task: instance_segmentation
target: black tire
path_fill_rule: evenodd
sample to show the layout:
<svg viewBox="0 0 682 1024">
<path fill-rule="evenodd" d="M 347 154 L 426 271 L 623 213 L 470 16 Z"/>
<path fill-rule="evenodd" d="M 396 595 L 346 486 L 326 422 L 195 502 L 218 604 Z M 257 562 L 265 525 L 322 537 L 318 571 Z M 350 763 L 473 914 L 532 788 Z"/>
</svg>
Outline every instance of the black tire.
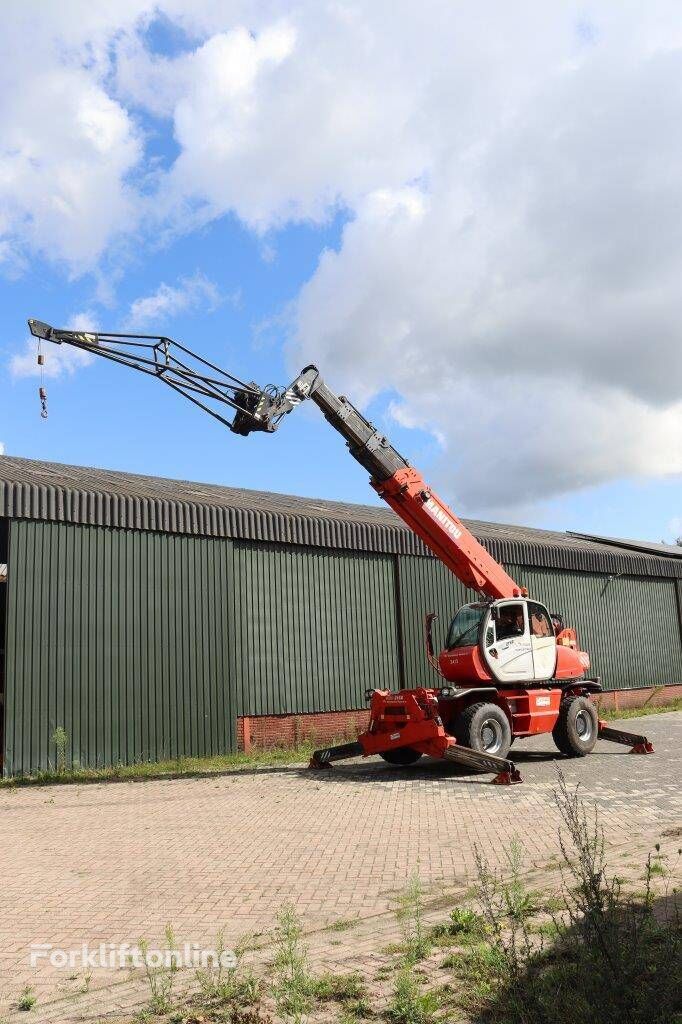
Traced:
<svg viewBox="0 0 682 1024">
<path fill-rule="evenodd" d="M 471 704 L 453 722 L 455 737 L 459 743 L 476 751 L 492 754 L 499 757 L 506 757 L 511 745 L 512 739 L 510 723 L 504 711 L 494 703 L 482 703 Z"/>
<path fill-rule="evenodd" d="M 413 764 L 422 757 L 422 753 L 408 746 L 404 746 L 380 753 L 380 755 L 388 764 L 399 766 L 405 766 Z"/>
<path fill-rule="evenodd" d="M 561 753 L 571 757 L 580 757 L 585 756 L 593 750 L 597 739 L 598 731 L 598 717 L 595 705 L 587 697 L 575 696 L 561 700 L 559 717 L 552 733 L 555 744 Z"/>
</svg>

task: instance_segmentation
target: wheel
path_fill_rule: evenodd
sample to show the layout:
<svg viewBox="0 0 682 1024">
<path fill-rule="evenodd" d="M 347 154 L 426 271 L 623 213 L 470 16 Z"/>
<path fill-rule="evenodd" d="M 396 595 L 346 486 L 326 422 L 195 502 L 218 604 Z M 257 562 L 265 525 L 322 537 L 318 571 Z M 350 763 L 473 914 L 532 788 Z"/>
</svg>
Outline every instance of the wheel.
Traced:
<svg viewBox="0 0 682 1024">
<path fill-rule="evenodd" d="M 507 717 L 500 707 L 491 703 L 476 703 L 466 708 L 454 721 L 454 735 L 459 743 L 474 750 L 502 757 L 507 755 L 512 741 L 511 728 Z"/>
<path fill-rule="evenodd" d="M 597 711 L 594 705 L 588 698 L 580 696 L 573 696 L 561 701 L 558 719 L 552 733 L 553 739 L 559 751 L 568 756 L 575 757 L 583 757 L 592 751 L 596 743 L 598 731 L 598 718 Z"/>
<path fill-rule="evenodd" d="M 408 746 L 406 746 L 383 752 L 379 754 L 387 763 L 399 766 L 406 766 L 415 763 L 422 755 L 422 753 Z"/>
</svg>

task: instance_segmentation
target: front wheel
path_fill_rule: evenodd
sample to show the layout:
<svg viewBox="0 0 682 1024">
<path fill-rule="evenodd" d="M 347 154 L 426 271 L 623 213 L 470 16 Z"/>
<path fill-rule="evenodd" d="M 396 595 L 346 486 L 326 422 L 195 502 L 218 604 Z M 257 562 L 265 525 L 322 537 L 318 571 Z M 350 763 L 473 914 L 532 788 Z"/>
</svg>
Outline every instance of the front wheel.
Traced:
<svg viewBox="0 0 682 1024">
<path fill-rule="evenodd" d="M 598 731 L 598 716 L 594 703 L 587 698 L 580 696 L 573 696 L 561 701 L 558 719 L 552 733 L 555 744 L 561 753 L 571 757 L 580 757 L 585 756 L 593 750 L 597 739 Z"/>
<path fill-rule="evenodd" d="M 468 706 L 456 719 L 453 724 L 455 737 L 460 744 L 476 751 L 494 755 L 502 758 L 506 757 L 512 743 L 511 727 L 507 717 L 500 707 L 492 703 L 479 703 Z"/>
<path fill-rule="evenodd" d="M 399 766 L 405 766 L 413 764 L 421 758 L 422 753 L 408 746 L 397 748 L 380 753 L 380 755 L 388 764 Z"/>
</svg>

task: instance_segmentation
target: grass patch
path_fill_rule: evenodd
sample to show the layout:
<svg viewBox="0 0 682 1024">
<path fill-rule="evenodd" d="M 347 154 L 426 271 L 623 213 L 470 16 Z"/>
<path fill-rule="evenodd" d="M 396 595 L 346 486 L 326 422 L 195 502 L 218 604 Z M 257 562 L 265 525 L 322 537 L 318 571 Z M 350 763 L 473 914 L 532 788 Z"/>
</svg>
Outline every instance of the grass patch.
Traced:
<svg viewBox="0 0 682 1024">
<path fill-rule="evenodd" d="M 448 921 L 433 927 L 430 933 L 430 938 L 433 944 L 442 947 L 456 945 L 460 946 L 478 942 L 485 936 L 485 923 L 482 917 L 470 908 L 462 907 L 456 907 L 451 913 Z"/>
<path fill-rule="evenodd" d="M 396 979 L 391 1000 L 386 1012 L 387 1019 L 393 1024 L 432 1024 L 441 1005 L 441 1000 L 438 993 L 432 990 L 422 991 L 413 972 L 408 966 L 402 969 Z"/>
<path fill-rule="evenodd" d="M 234 1024 L 266 1024 L 267 1018 L 261 1009 L 262 989 L 260 980 L 250 971 L 243 968 L 243 956 L 254 948 L 252 937 L 246 936 L 233 949 L 234 961 L 226 967 L 223 955 L 227 952 L 222 929 L 217 936 L 215 945 L 216 957 L 203 968 L 197 970 L 195 975 L 200 990 L 191 1002 L 195 1012 L 188 1016 L 180 1013 L 178 1023 L 210 1020 L 230 1022 Z"/>
<path fill-rule="evenodd" d="M 346 974 L 326 973 L 312 980 L 310 986 L 310 994 L 317 1004 L 335 1003 L 340 1005 L 342 1018 L 348 1021 L 368 1019 L 372 1014 L 368 998 L 367 988 L 363 977 L 357 972 Z"/>
<path fill-rule="evenodd" d="M 642 707 L 617 710 L 613 709 L 600 709 L 599 714 L 600 718 L 607 720 L 623 720 L 648 716 L 648 715 L 668 713 L 671 712 L 682 711 L 682 698 L 678 698 L 671 702 L 663 705 L 646 705 Z"/>
<path fill-rule="evenodd" d="M 308 762 L 315 748 L 311 742 L 294 747 L 252 751 L 248 754 L 241 752 L 204 758 L 191 757 L 100 768 L 87 768 L 73 767 L 55 771 L 38 772 L 30 775 L 0 780 L 0 789 L 12 789 L 19 786 L 57 783 L 73 783 L 149 779 L 187 775 L 208 775 L 240 769 L 285 766 Z"/>
<path fill-rule="evenodd" d="M 31 1011 L 37 1002 L 37 998 L 31 986 L 26 985 L 22 991 L 17 1001 L 17 1009 L 21 1011 Z"/>
<path fill-rule="evenodd" d="M 364 999 L 366 995 L 366 987 L 362 976 L 357 972 L 346 974 L 340 974 L 326 973 L 317 978 L 313 979 L 310 989 L 314 998 L 321 1001 L 332 1001 L 344 1003 Z"/>
<path fill-rule="evenodd" d="M 358 926 L 359 922 L 359 917 L 353 917 L 355 918 L 340 919 L 327 926 L 325 930 L 335 932 L 344 932 L 352 929 Z"/>
</svg>

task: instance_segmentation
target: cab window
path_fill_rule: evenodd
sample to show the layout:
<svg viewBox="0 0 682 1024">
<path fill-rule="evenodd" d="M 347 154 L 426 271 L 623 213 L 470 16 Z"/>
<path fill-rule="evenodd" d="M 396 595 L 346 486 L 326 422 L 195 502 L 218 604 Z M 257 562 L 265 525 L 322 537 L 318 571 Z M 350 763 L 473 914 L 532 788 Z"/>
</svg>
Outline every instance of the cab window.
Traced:
<svg viewBox="0 0 682 1024">
<path fill-rule="evenodd" d="M 450 626 L 446 645 L 448 650 L 458 647 L 475 645 L 478 641 L 478 632 L 480 624 L 487 607 L 482 605 L 464 605 L 457 613 Z"/>
<path fill-rule="evenodd" d="M 544 607 L 536 603 L 530 602 L 528 606 L 531 635 L 537 638 L 544 638 L 554 636 L 554 630 L 548 614 Z"/>
<path fill-rule="evenodd" d="M 496 633 L 498 641 L 515 637 L 521 636 L 525 633 L 524 612 L 523 605 L 520 601 L 519 603 L 506 604 L 500 607 L 496 625 Z"/>
</svg>

